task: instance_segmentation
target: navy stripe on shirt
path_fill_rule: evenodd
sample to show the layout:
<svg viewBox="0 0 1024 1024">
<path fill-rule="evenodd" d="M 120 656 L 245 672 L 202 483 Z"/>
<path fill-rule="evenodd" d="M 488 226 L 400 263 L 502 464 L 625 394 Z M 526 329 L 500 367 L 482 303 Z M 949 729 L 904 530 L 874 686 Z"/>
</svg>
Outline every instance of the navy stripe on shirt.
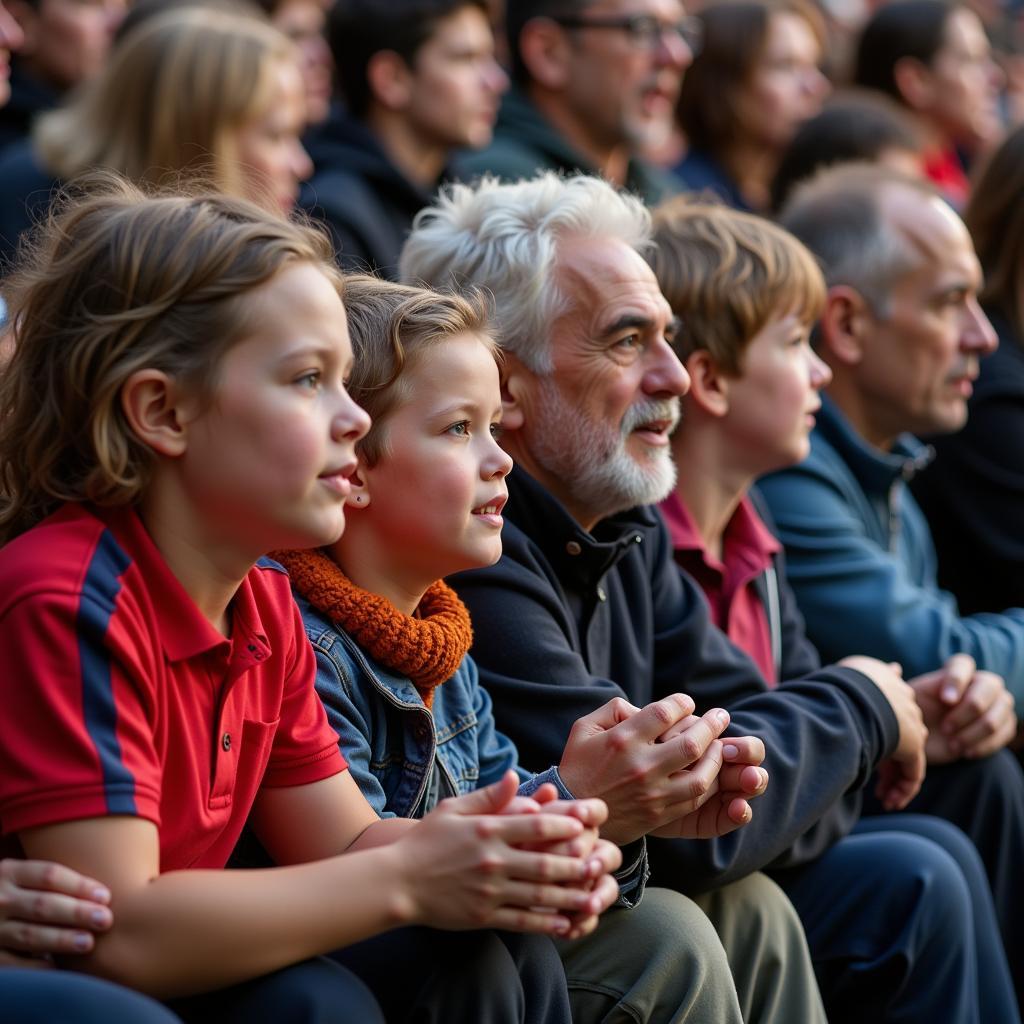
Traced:
<svg viewBox="0 0 1024 1024">
<path fill-rule="evenodd" d="M 104 530 L 91 559 L 85 578 L 77 616 L 78 649 L 82 675 L 84 720 L 86 728 L 94 744 L 100 763 L 106 796 L 108 814 L 136 814 L 135 779 L 123 762 L 121 749 L 117 734 L 117 711 L 113 691 L 111 663 L 107 646 L 104 642 L 115 608 L 116 598 L 121 588 L 120 577 L 132 562 L 109 530 Z"/>
</svg>

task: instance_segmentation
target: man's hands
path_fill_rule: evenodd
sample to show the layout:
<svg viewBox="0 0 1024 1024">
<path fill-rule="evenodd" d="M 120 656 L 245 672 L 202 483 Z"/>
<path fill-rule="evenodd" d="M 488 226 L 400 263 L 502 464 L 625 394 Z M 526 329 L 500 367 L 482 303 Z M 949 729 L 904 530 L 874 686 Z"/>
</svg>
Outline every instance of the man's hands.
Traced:
<svg viewBox="0 0 1024 1024">
<path fill-rule="evenodd" d="M 104 885 L 61 865 L 42 861 L 0 860 L 0 966 L 47 967 L 50 963 L 43 956 L 49 954 L 82 954 L 91 951 L 94 945 L 94 933 L 106 931 L 113 923 L 109 906 L 110 894 Z"/>
<path fill-rule="evenodd" d="M 1017 722 L 1012 695 L 1007 690 L 1001 677 L 989 672 L 977 670 L 974 659 L 964 653 L 951 656 L 942 669 L 916 677 L 908 682 L 914 691 L 929 733 L 926 749 L 928 762 L 937 765 L 949 763 L 960 758 L 985 758 L 1008 744 L 1016 735 Z"/>
<path fill-rule="evenodd" d="M 718 738 L 729 723 L 728 713 L 715 708 L 698 718 L 692 716 L 694 702 L 686 695 L 676 694 L 638 709 L 622 698 L 615 698 L 574 724 L 557 770 L 568 788 L 577 796 L 600 797 L 608 805 L 608 818 L 601 835 L 621 846 L 688 816 L 702 806 L 715 791 L 723 762 L 722 745 Z"/>
<path fill-rule="evenodd" d="M 899 730 L 899 742 L 895 752 L 879 765 L 876 794 L 886 810 L 901 810 L 919 791 L 924 778 L 926 765 L 925 748 L 928 732 L 913 689 L 902 679 L 900 665 L 888 664 L 867 656 L 850 656 L 840 661 L 839 665 L 852 668 L 869 677 L 886 697 L 897 719 Z"/>
<path fill-rule="evenodd" d="M 600 800 L 577 801 L 574 810 L 567 801 L 549 808 L 517 796 L 518 779 L 510 771 L 500 782 L 467 795 L 445 800 L 399 839 L 379 852 L 396 860 L 400 916 L 404 923 L 422 923 L 450 929 L 489 928 L 541 932 L 570 938 L 587 934 L 595 928 L 598 915 L 616 900 L 619 886 L 609 874 L 621 865 L 621 853 L 614 844 L 596 838 L 606 812 Z M 578 853 L 556 852 L 570 842 Z M 503 813 L 512 804 L 519 812 Z"/>
</svg>

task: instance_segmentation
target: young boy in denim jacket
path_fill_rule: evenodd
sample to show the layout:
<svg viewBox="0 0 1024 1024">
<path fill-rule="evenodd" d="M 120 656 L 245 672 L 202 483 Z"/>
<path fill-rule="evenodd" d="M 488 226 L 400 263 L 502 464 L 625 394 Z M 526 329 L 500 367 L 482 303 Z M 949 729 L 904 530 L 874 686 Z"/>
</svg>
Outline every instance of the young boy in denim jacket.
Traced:
<svg viewBox="0 0 1024 1024">
<path fill-rule="evenodd" d="M 318 664 L 318 688 L 353 773 L 375 809 L 383 815 L 423 815 L 443 796 L 474 790 L 515 767 L 527 793 L 547 779 L 569 796 L 555 767 L 534 776 L 518 765 L 515 746 L 496 730 L 489 697 L 480 686 L 469 650 L 472 634 L 467 610 L 441 578 L 460 570 L 493 563 L 500 556 L 504 479 L 512 463 L 497 443 L 501 406 L 498 365 L 483 302 L 354 276 L 346 282 L 346 303 L 357 364 L 349 388 L 376 424 L 359 444 L 347 534 L 327 550 L 275 554 L 288 567 Z M 616 1004 L 650 1021 L 738 1020 L 736 996 L 722 948 L 707 919 L 684 896 L 661 889 L 648 889 L 639 907 L 645 868 L 642 849 L 622 874 L 623 902 L 634 907 L 611 912 L 591 938 L 561 945 L 576 1021 L 601 1020 Z M 689 770 L 709 783 L 704 796 L 691 801 L 695 830 L 723 832 L 747 819 L 746 799 L 761 792 L 767 780 L 754 755 L 722 768 L 718 737 L 728 717 L 718 709 L 683 722 L 682 731 L 700 730 L 706 751 Z M 787 983 L 814 987 L 813 977 L 796 956 Z M 659 721 L 651 708 L 641 713 L 619 701 L 621 717 Z M 630 949 L 644 949 L 645 965 L 637 971 Z M 738 741 L 744 752 L 758 749 L 757 741 Z M 687 715 L 693 703 L 677 695 Z M 571 737 L 564 756 L 575 756 Z"/>
</svg>

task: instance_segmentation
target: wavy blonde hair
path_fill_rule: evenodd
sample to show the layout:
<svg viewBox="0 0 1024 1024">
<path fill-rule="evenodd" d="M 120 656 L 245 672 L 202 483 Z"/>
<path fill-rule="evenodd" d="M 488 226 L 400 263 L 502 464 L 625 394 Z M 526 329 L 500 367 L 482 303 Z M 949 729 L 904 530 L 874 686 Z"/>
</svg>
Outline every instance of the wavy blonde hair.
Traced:
<svg viewBox="0 0 1024 1024">
<path fill-rule="evenodd" d="M 258 16 L 224 8 L 184 6 L 147 19 L 131 30 L 114 48 L 103 71 L 65 106 L 40 117 L 33 131 L 33 144 L 44 167 L 65 181 L 96 166 L 113 169 L 138 182 L 158 184 L 177 174 L 203 178 L 230 195 L 246 194 L 234 141 L 240 128 L 266 113 L 273 99 L 274 71 L 280 61 L 296 60 L 292 42 Z"/>
<path fill-rule="evenodd" d="M 5 282 L 13 344 L 12 356 L 0 375 L 0 544 L 23 532 L 67 501 L 86 501 L 110 507 L 135 503 L 148 485 L 156 455 L 133 434 L 120 405 L 121 390 L 127 378 L 142 368 L 160 369 L 209 401 L 215 392 L 219 361 L 253 326 L 247 315 L 247 294 L 296 260 L 313 263 L 342 291 L 343 280 L 333 264 L 330 242 L 319 231 L 272 216 L 249 201 L 210 194 L 150 196 L 110 172 L 88 178 L 80 195 L 65 194 L 20 253 L 19 264 Z"/>
<path fill-rule="evenodd" d="M 370 431 L 357 443 L 357 450 L 373 466 L 388 452 L 386 422 L 387 415 L 410 396 L 409 371 L 436 345 L 464 333 L 475 334 L 499 361 L 500 353 L 490 322 L 490 306 L 483 292 L 470 288 L 464 294 L 445 293 L 388 282 L 370 275 L 352 274 L 345 278 L 345 303 L 355 364 L 347 388 L 350 395 L 372 418 Z"/>
</svg>

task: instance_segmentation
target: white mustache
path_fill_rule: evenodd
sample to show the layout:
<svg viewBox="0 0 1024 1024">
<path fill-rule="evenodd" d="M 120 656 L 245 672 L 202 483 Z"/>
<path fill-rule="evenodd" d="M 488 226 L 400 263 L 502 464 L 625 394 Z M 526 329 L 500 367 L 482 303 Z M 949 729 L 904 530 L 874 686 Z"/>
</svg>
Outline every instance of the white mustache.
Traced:
<svg viewBox="0 0 1024 1024">
<path fill-rule="evenodd" d="M 630 406 L 623 419 L 621 429 L 623 437 L 628 436 L 635 429 L 643 424 L 661 420 L 670 421 L 669 434 L 673 431 L 678 423 L 681 413 L 681 401 L 677 398 L 665 400 L 643 400 Z"/>
</svg>

